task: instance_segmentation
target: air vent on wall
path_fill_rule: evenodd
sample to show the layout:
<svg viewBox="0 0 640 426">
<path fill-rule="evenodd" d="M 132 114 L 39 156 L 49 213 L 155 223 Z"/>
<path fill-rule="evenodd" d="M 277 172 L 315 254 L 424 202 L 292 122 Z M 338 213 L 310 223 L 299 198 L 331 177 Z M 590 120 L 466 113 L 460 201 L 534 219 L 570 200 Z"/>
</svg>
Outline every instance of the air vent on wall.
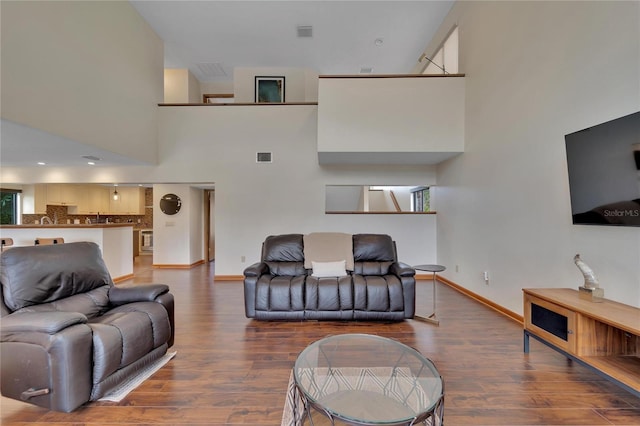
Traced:
<svg viewBox="0 0 640 426">
<path fill-rule="evenodd" d="M 270 152 L 258 152 L 256 155 L 256 162 L 259 163 L 272 163 L 272 153 Z"/>
<path fill-rule="evenodd" d="M 361 67 L 360 72 L 360 74 L 371 74 L 373 70 L 373 68 L 371 67 Z"/>
<path fill-rule="evenodd" d="M 312 37 L 312 26 L 297 26 L 297 37 L 302 38 L 308 38 Z"/>
</svg>

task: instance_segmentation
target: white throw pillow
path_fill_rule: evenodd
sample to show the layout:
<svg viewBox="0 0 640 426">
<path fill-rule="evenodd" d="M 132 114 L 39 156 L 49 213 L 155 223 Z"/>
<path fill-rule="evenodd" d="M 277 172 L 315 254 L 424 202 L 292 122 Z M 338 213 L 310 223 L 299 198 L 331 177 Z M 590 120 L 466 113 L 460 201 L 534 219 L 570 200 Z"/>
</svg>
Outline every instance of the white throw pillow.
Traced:
<svg viewBox="0 0 640 426">
<path fill-rule="evenodd" d="M 320 278 L 325 277 L 338 277 L 347 275 L 346 270 L 346 263 L 345 259 L 340 261 L 328 262 L 318 262 L 312 261 L 312 267 L 313 269 L 312 276 Z"/>
</svg>

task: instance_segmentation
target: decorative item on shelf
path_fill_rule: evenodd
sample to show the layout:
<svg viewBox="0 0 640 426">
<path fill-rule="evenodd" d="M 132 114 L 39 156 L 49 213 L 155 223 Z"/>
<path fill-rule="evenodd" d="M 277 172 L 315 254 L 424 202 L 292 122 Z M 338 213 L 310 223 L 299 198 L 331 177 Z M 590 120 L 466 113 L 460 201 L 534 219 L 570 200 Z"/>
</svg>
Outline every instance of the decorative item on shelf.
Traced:
<svg viewBox="0 0 640 426">
<path fill-rule="evenodd" d="M 283 76 L 276 77 L 264 76 L 255 76 L 255 94 L 254 103 L 285 103 L 285 77 Z"/>
<path fill-rule="evenodd" d="M 584 276 L 584 285 L 579 286 L 579 294 L 580 298 L 594 302 L 602 302 L 604 297 L 604 289 L 599 287 L 599 283 L 592 269 L 582 261 L 579 254 L 574 255 L 574 262 Z"/>
</svg>

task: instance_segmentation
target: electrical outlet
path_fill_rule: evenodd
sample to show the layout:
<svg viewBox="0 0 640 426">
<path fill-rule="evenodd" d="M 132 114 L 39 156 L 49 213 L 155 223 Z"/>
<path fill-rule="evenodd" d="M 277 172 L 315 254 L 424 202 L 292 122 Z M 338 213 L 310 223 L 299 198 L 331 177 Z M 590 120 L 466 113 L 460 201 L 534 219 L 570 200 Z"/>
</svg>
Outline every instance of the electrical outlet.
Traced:
<svg viewBox="0 0 640 426">
<path fill-rule="evenodd" d="M 458 273 L 459 271 L 459 265 L 455 265 L 455 272 Z"/>
<path fill-rule="evenodd" d="M 243 255 L 242 257 L 241 255 L 241 263 L 245 263 L 246 259 L 247 258 Z"/>
<path fill-rule="evenodd" d="M 486 285 L 490 284 L 489 283 L 489 273 L 488 271 L 484 271 L 483 274 L 484 280 Z"/>
</svg>

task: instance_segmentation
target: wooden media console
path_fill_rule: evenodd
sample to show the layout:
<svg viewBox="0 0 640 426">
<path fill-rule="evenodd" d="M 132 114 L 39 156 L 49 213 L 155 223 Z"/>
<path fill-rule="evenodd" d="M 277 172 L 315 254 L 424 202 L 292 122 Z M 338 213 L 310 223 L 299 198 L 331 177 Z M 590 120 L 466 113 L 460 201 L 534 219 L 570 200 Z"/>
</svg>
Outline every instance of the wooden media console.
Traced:
<svg viewBox="0 0 640 426">
<path fill-rule="evenodd" d="M 533 337 L 570 358 L 587 366 L 631 392 L 640 398 L 640 309 L 620 303 L 605 299 L 601 302 L 594 302 L 580 298 L 577 290 L 565 288 L 545 288 L 543 289 L 524 289 L 524 352 L 529 353 L 529 336 Z"/>
</svg>

